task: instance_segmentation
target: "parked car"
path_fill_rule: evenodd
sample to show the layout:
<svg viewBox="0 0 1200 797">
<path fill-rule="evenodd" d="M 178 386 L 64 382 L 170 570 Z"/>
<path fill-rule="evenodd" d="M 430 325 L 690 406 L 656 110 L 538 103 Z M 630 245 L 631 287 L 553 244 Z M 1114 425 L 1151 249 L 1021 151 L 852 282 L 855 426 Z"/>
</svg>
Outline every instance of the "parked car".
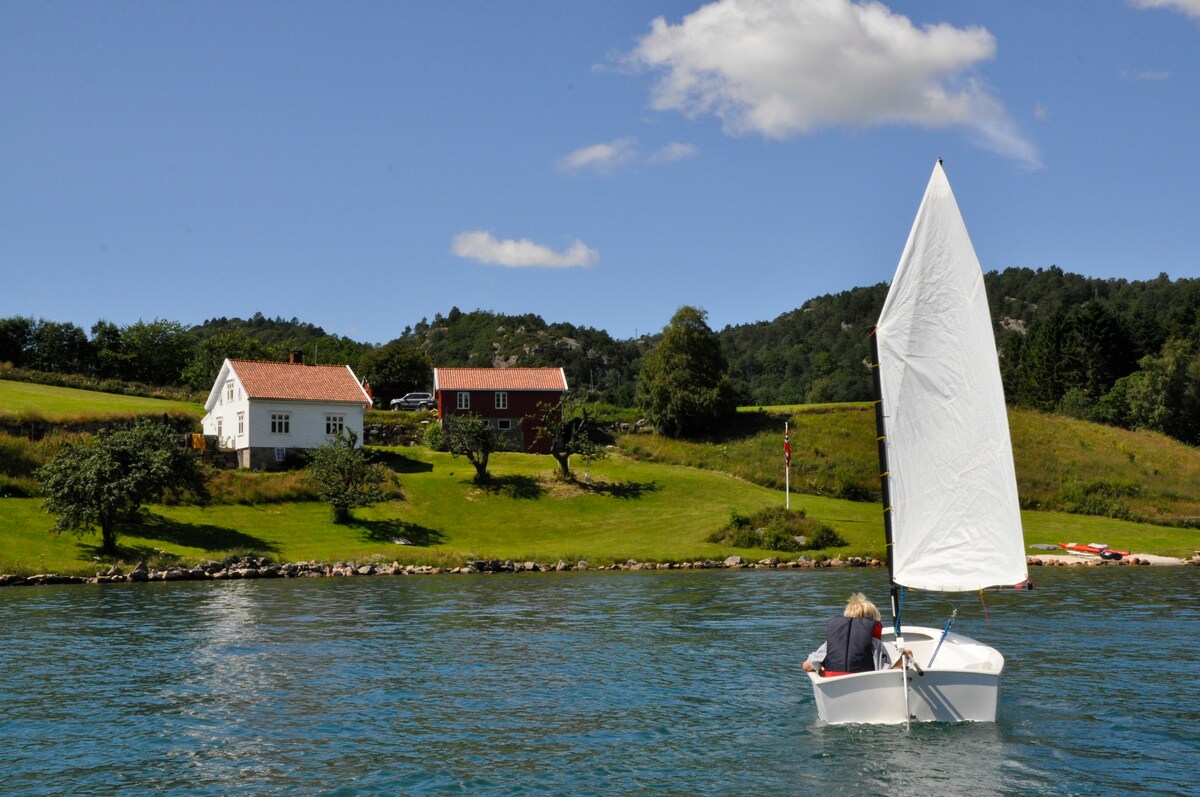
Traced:
<svg viewBox="0 0 1200 797">
<path fill-rule="evenodd" d="M 409 393 L 398 399 L 394 399 L 390 402 L 392 410 L 430 410 L 435 408 L 436 404 L 433 394 L 422 392 Z"/>
</svg>

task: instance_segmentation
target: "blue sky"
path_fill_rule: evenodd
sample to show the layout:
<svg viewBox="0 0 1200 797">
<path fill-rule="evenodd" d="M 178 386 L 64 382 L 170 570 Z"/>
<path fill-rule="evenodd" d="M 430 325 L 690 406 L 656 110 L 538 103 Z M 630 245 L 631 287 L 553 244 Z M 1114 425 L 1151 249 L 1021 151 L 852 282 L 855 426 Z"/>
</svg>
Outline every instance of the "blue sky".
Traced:
<svg viewBox="0 0 1200 797">
<path fill-rule="evenodd" d="M 0 9 L 0 316 L 25 315 L 91 326 L 99 317 L 121 324 L 161 318 L 194 324 L 216 316 L 293 316 L 361 341 L 385 343 L 419 320 L 456 307 L 522 313 L 601 328 L 621 338 L 658 330 L 683 303 L 705 308 L 712 327 L 772 319 L 813 297 L 890 280 L 934 162 L 942 157 L 984 269 L 1057 266 L 1083 275 L 1134 279 L 1200 277 L 1200 0 L 1091 0 L 850 3 L 846 0 L 658 2 L 654 0 L 415 2 L 8 2 Z"/>
</svg>

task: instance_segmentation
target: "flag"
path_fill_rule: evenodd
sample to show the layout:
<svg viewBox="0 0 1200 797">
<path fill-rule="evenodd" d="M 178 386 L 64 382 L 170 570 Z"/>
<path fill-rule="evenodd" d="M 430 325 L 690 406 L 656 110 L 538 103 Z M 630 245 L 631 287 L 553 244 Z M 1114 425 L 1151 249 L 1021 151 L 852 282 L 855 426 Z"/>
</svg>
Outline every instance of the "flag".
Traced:
<svg viewBox="0 0 1200 797">
<path fill-rule="evenodd" d="M 789 434 L 785 426 L 784 452 L 785 454 L 785 465 L 790 467 L 791 450 L 790 445 Z"/>
</svg>

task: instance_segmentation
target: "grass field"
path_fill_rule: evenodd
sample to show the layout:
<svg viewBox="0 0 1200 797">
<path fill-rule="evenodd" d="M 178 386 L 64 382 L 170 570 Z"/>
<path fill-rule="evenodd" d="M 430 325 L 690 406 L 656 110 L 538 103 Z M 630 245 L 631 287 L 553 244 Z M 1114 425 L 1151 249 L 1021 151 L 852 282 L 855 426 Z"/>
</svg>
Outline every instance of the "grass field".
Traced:
<svg viewBox="0 0 1200 797">
<path fill-rule="evenodd" d="M 332 525 L 327 506 L 313 502 L 151 507 L 147 524 L 121 530 L 122 561 L 191 562 L 223 558 L 226 554 L 257 551 L 278 561 L 373 560 L 455 565 L 471 557 L 573 563 L 583 558 L 594 565 L 623 561 L 687 561 L 724 558 L 735 553 L 755 560 L 773 554 L 760 549 L 736 549 L 703 541 L 705 537 L 728 521 L 732 509 L 745 514 L 783 501 L 783 494 L 729 476 L 693 468 L 636 462 L 620 456 L 590 466 L 590 484 L 568 485 L 555 480 L 549 458 L 508 453 L 493 457 L 495 482 L 485 490 L 472 483 L 469 463 L 420 448 L 388 449 L 404 498 L 357 511 L 351 526 Z M 94 574 L 99 537 L 49 536 L 51 517 L 40 510 L 40 500 L 0 498 L 0 572 Z M 1190 556 L 1194 531 L 1058 513 L 1024 512 L 1026 542 L 1099 541 L 1140 552 Z M 832 526 L 850 545 L 820 552 L 825 555 L 882 555 L 883 547 L 881 513 L 878 504 L 793 494 L 791 505 Z M 396 544 L 401 537 L 412 545 Z"/>
<path fill-rule="evenodd" d="M 254 550 L 281 561 L 394 559 L 404 563 L 458 564 L 470 557 L 542 561 L 683 561 L 739 555 L 757 560 L 773 552 L 732 548 L 704 541 L 736 512 L 747 514 L 783 502 L 782 423 L 791 419 L 793 505 L 834 528 L 850 545 L 817 554 L 881 556 L 883 549 L 881 511 L 877 501 L 862 501 L 878 489 L 872 412 L 869 404 L 757 410 L 741 413 L 723 437 L 704 442 L 673 441 L 647 434 L 622 435 L 614 457 L 590 466 L 575 462 L 576 473 L 590 472 L 590 484 L 570 485 L 556 480 L 551 458 L 507 453 L 492 458 L 493 483 L 485 490 L 473 484 L 470 464 L 423 448 L 379 449 L 380 455 L 398 474 L 402 498 L 357 511 L 353 525 L 332 525 L 327 507 L 309 500 L 298 474 L 223 472 L 214 483 L 218 500 L 208 507 L 150 506 L 147 523 L 121 530 L 122 560 L 197 561 Z M 1200 530 L 1130 522 L 1130 516 L 1172 519 L 1200 515 L 1200 451 L 1158 435 L 1130 432 L 1017 409 L 1010 414 L 1024 516 L 1026 543 L 1101 542 L 1131 551 L 1185 557 L 1200 547 Z M 94 573 L 98 537 L 49 536 L 53 518 L 41 511 L 39 498 L 0 497 L 0 572 Z M 0 381 L 0 415 L 35 406 L 42 417 L 78 419 L 181 411 L 200 416 L 198 405 Z M 0 439 L 0 474 L 13 487 L 33 485 L 31 474 L 58 443 Z M 1064 508 L 1094 511 L 1114 517 L 1034 510 Z"/>
<path fill-rule="evenodd" d="M 195 403 L 146 398 L 4 380 L 0 380 L 0 417 L 6 416 L 25 420 L 43 420 L 52 422 L 102 420 L 165 413 L 190 415 L 200 419 L 204 413 L 203 406 Z"/>
<path fill-rule="evenodd" d="M 1024 409 L 1008 410 L 1019 493 L 1023 508 L 1085 514 L 1174 525 L 1200 525 L 1200 450 L 1157 433 L 1130 431 Z M 632 456 L 648 461 L 685 465 L 730 473 L 765 486 L 782 489 L 784 480 L 782 441 L 784 420 L 789 420 L 792 454 L 791 487 L 806 493 L 858 500 L 878 500 L 879 488 L 874 412 L 869 403 L 802 407 L 769 408 L 740 413 L 725 433 L 707 441 L 671 440 L 648 434 L 622 435 L 618 444 Z"/>
</svg>

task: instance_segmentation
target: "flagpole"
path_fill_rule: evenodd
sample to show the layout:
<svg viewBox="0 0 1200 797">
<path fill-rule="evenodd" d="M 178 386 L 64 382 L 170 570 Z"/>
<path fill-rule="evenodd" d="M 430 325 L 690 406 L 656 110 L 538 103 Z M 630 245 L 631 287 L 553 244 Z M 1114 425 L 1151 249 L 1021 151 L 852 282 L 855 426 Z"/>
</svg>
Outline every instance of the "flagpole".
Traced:
<svg viewBox="0 0 1200 797">
<path fill-rule="evenodd" d="M 790 510 L 790 443 L 788 427 L 788 421 L 785 422 L 785 509 Z"/>
</svg>

